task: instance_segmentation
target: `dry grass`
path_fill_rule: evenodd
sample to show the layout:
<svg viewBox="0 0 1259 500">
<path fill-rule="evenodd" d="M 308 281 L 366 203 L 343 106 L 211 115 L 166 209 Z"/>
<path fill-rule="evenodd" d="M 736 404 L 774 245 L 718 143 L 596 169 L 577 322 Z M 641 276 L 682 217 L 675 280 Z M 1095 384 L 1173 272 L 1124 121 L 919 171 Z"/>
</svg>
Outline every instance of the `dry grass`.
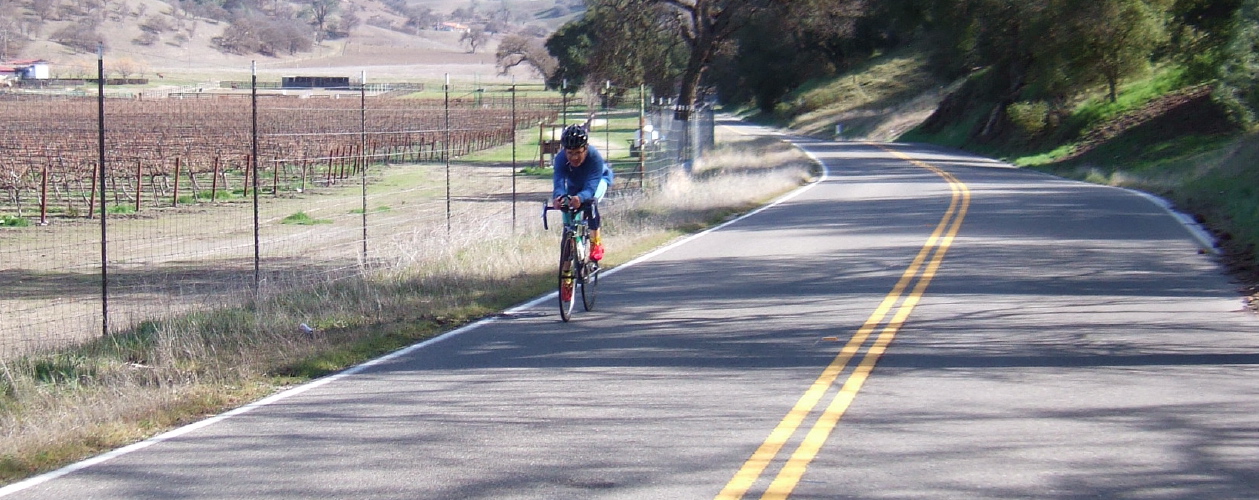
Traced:
<svg viewBox="0 0 1259 500">
<path fill-rule="evenodd" d="M 263 296 L 244 307 L 229 307 L 148 321 L 132 332 L 70 350 L 0 363 L 0 481 L 10 482 L 105 451 L 258 398 L 289 385 L 341 369 L 448 330 L 550 290 L 557 232 L 543 232 L 539 224 L 529 224 L 513 234 L 493 225 L 468 222 L 448 235 L 443 228 L 398 235 L 396 244 L 411 251 L 353 279 L 308 284 L 300 291 Z M 719 146 L 690 177 L 679 173 L 649 192 L 620 192 L 606 201 L 604 238 L 610 249 L 606 262 L 613 265 L 683 232 L 697 230 L 755 206 L 810 179 L 813 166 L 805 155 L 779 140 L 719 135 Z M 307 333 L 297 326 L 304 323 L 314 331 Z"/>
<path fill-rule="evenodd" d="M 843 124 L 843 137 L 849 139 L 892 140 L 919 124 L 932 113 L 948 90 L 924 69 L 928 61 L 916 50 L 905 50 L 879 58 L 866 66 L 850 72 L 848 76 L 815 83 L 796 92 L 793 99 L 779 106 L 777 112 L 790 119 L 789 127 L 800 133 L 829 138 L 834 136 L 836 124 Z"/>
<path fill-rule="evenodd" d="M 632 235 L 658 231 L 662 228 L 696 229 L 695 225 L 707 225 L 721 220 L 733 213 L 745 211 L 810 180 L 813 175 L 814 164 L 803 153 L 786 143 L 772 138 L 728 138 L 699 162 L 690 176 L 676 171 L 657 190 L 619 202 L 611 223 L 620 232 Z M 694 214 L 704 214 L 698 220 Z"/>
</svg>

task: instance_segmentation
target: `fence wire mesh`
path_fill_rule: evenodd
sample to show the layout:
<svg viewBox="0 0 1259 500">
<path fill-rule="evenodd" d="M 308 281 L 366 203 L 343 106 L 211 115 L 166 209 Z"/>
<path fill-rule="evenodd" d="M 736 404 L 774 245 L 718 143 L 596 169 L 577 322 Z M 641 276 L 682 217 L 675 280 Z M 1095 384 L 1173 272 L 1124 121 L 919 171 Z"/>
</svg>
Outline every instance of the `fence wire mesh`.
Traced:
<svg viewBox="0 0 1259 500">
<path fill-rule="evenodd" d="M 518 141 L 541 123 L 555 123 L 561 100 L 544 93 L 451 86 L 443 97 L 395 98 L 396 91 L 360 87 L 318 96 L 236 93 L 194 97 L 106 99 L 104 106 L 104 173 L 100 169 L 98 107 L 96 97 L 0 95 L 0 174 L 0 358 L 28 354 L 139 327 L 145 320 L 238 304 L 252 296 L 343 278 L 377 266 L 398 266 L 425 258 L 415 254 L 416 240 L 443 236 L 452 224 L 512 231 L 514 202 L 543 200 L 548 182 L 531 184 L 533 191 L 517 193 L 511 165 L 458 162 L 460 156 Z M 656 133 L 625 147 L 639 154 L 616 164 L 619 189 L 657 184 L 692 161 L 712 139 L 712 110 L 682 126 L 663 108 L 643 111 Z M 521 147 L 522 165 L 539 156 L 537 146 Z"/>
</svg>

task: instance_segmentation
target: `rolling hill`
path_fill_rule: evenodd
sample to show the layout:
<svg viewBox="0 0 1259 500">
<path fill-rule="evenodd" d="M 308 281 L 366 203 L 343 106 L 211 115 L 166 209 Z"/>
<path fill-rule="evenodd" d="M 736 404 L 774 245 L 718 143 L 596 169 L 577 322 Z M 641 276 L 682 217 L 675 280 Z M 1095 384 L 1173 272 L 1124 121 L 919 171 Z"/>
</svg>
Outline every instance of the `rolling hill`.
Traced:
<svg viewBox="0 0 1259 500">
<path fill-rule="evenodd" d="M 70 78 L 96 75 L 97 53 L 55 40 L 91 25 L 105 44 L 104 57 L 106 71 L 113 76 L 143 77 L 154 83 L 177 84 L 217 79 L 248 79 L 252 62 L 256 62 L 260 78 L 276 78 L 296 72 L 312 75 L 357 75 L 363 70 L 369 79 L 408 80 L 434 80 L 449 72 L 453 78 L 488 80 L 496 77 L 494 51 L 502 34 L 493 34 L 484 46 L 472 54 L 461 40 L 463 32 L 405 28 L 407 17 L 391 4 L 377 0 L 341 0 L 336 13 L 351 12 L 361 21 L 343 36 L 314 44 L 310 50 L 274 55 L 231 53 L 220 49 L 216 41 L 231 23 L 190 14 L 162 0 L 111 0 L 93 3 L 88 0 L 61 0 L 36 30 L 31 30 L 20 51 L 8 55 L 9 59 L 43 59 L 51 62 L 52 77 Z M 434 19 L 450 19 L 461 8 L 459 21 L 473 27 L 499 10 L 510 12 L 508 28 L 552 31 L 572 17 L 571 0 L 520 0 L 488 6 L 473 0 L 413 0 L 403 4 L 409 9 L 431 9 Z M 24 20 L 36 19 L 29 8 L 16 11 Z M 291 3 L 289 11 L 300 11 L 304 4 Z M 534 78 L 521 70 L 516 78 Z"/>
</svg>

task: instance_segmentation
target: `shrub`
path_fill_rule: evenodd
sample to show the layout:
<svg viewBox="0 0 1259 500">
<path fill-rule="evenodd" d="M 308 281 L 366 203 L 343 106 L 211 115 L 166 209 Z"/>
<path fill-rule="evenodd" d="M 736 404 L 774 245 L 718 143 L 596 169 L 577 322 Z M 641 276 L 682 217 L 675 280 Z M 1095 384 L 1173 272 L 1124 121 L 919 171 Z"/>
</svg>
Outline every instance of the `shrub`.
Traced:
<svg viewBox="0 0 1259 500">
<path fill-rule="evenodd" d="M 1013 103 L 1007 107 L 1006 112 L 1011 122 L 1019 131 L 1029 137 L 1039 136 L 1046 128 L 1048 124 L 1047 119 L 1050 108 L 1049 104 L 1043 101 L 1033 101 Z"/>
<path fill-rule="evenodd" d="M 30 225 L 29 219 L 22 217 L 10 216 L 6 215 L 4 216 L 0 216 L 0 226 L 9 227 L 26 227 Z"/>
<path fill-rule="evenodd" d="M 1259 71 L 1259 0 L 1245 0 L 1237 12 L 1232 39 L 1225 51 L 1225 61 L 1221 67 L 1219 83 L 1212 96 L 1227 109 L 1234 120 L 1241 124 L 1255 124 L 1259 110 L 1259 84 L 1254 77 Z"/>
<path fill-rule="evenodd" d="M 92 22 L 82 22 L 78 24 L 68 25 L 56 31 L 50 36 L 50 40 L 54 41 L 80 52 L 96 52 L 100 46 L 104 44 L 104 37 L 97 30 L 96 24 Z"/>
<path fill-rule="evenodd" d="M 144 32 L 138 37 L 132 40 L 132 43 L 136 45 L 146 46 L 150 46 L 159 40 L 159 36 L 151 32 Z"/>
<path fill-rule="evenodd" d="M 147 33 L 158 34 L 162 33 L 173 28 L 173 26 L 167 16 L 159 15 L 148 16 L 140 25 L 140 28 Z"/>
<path fill-rule="evenodd" d="M 315 219 L 303 212 L 298 212 L 284 218 L 281 222 L 284 224 L 304 225 L 327 224 L 333 223 L 332 221 L 327 219 Z"/>
<path fill-rule="evenodd" d="M 224 30 L 222 35 L 214 39 L 220 50 L 241 55 L 256 53 L 273 56 L 284 53 L 293 54 L 312 50 L 314 34 L 311 27 L 293 19 L 270 19 L 265 17 L 241 16 L 234 20 L 230 26 Z"/>
</svg>

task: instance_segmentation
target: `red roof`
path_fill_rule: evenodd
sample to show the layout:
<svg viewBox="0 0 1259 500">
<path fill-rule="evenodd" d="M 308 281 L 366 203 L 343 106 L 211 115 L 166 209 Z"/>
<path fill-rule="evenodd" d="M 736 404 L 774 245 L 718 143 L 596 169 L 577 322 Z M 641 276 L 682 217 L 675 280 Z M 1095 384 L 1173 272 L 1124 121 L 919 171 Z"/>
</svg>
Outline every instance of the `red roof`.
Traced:
<svg viewBox="0 0 1259 500">
<path fill-rule="evenodd" d="M 17 69 L 11 66 L 0 66 L 0 73 L 16 73 Z"/>
</svg>

